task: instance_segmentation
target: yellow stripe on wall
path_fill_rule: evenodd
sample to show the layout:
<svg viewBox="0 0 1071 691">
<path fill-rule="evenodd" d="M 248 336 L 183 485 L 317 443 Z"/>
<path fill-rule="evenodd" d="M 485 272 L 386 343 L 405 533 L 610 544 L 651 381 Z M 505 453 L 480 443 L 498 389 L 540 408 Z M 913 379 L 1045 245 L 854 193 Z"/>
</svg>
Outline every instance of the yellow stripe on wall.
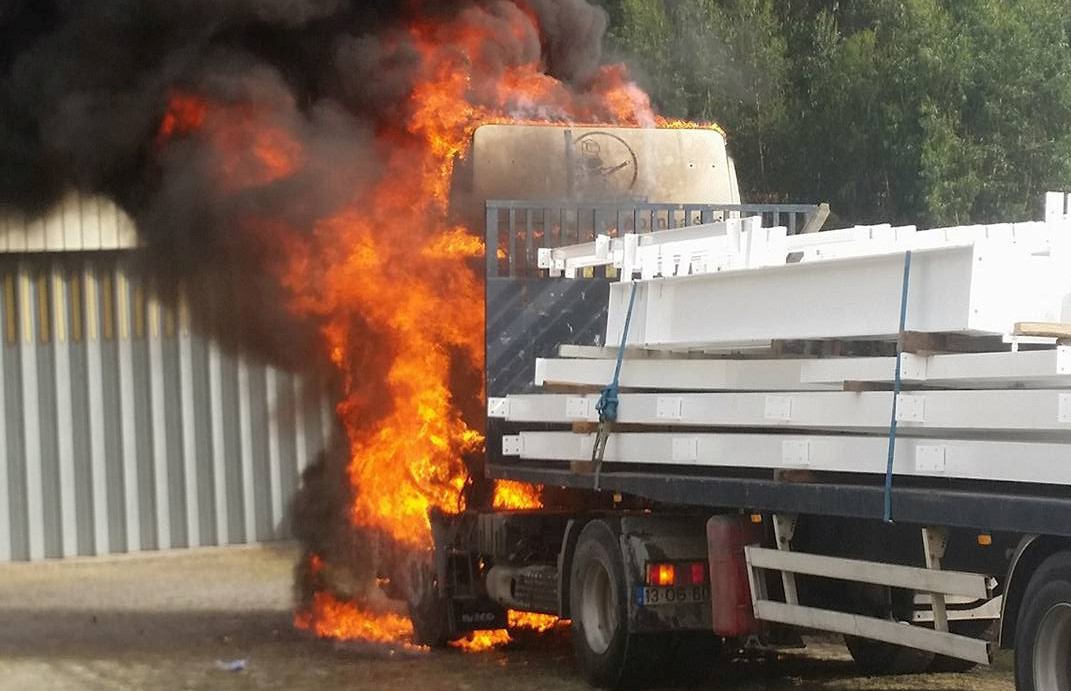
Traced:
<svg viewBox="0 0 1071 691">
<path fill-rule="evenodd" d="M 134 336 L 139 339 L 145 337 L 145 296 L 144 291 L 141 285 L 135 285 L 133 293 L 134 331 Z"/>
<path fill-rule="evenodd" d="M 32 283 L 28 274 L 24 274 L 20 278 L 22 305 L 23 338 L 26 344 L 33 344 L 33 327 L 32 322 L 33 318 L 32 305 Z"/>
<path fill-rule="evenodd" d="M 50 306 L 48 277 L 44 274 L 39 274 L 36 283 L 38 314 L 38 322 L 39 338 L 41 343 L 48 343 L 50 339 Z"/>
<path fill-rule="evenodd" d="M 4 279 L 4 293 L 6 337 L 6 341 L 9 345 L 15 343 L 18 338 L 17 309 L 17 303 L 15 287 L 15 278 L 13 274 L 7 274 Z"/>
<path fill-rule="evenodd" d="M 78 343 L 82 341 L 83 312 L 84 304 L 82 298 L 82 287 L 83 275 L 80 271 L 72 274 L 69 280 L 69 294 L 70 298 L 69 302 L 71 311 L 70 336 L 72 341 Z"/>
<path fill-rule="evenodd" d="M 119 274 L 116 279 L 116 306 L 117 314 L 118 334 L 117 338 L 121 340 L 126 340 L 130 338 L 129 295 L 128 294 L 129 285 L 128 280 L 125 275 Z"/>
<path fill-rule="evenodd" d="M 105 274 L 103 277 L 102 290 L 102 306 L 103 310 L 102 319 L 102 330 L 104 339 L 111 340 L 114 338 L 114 316 L 115 294 L 111 274 Z"/>
<path fill-rule="evenodd" d="M 67 336 L 66 331 L 66 302 L 64 292 L 64 281 L 62 275 L 54 272 L 52 284 L 52 297 L 53 329 L 56 341 L 60 343 L 65 342 Z"/>
<path fill-rule="evenodd" d="M 96 276 L 92 271 L 88 271 L 85 275 L 85 292 L 86 298 L 85 305 L 86 309 L 85 316 L 86 329 L 88 339 L 96 341 L 98 338 L 98 286 Z"/>
</svg>

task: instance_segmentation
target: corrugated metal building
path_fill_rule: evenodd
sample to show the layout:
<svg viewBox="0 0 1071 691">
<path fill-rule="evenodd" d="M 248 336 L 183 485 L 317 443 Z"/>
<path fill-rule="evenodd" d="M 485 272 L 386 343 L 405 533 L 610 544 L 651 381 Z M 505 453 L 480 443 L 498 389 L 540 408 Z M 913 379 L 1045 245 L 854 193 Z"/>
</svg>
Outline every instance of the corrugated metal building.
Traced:
<svg viewBox="0 0 1071 691">
<path fill-rule="evenodd" d="M 0 218 L 0 373 L 3 383 L 0 410 L 0 562 L 266 541 L 287 536 L 286 509 L 304 467 L 322 450 L 336 423 L 325 387 L 243 356 L 225 353 L 214 343 L 193 332 L 184 303 L 175 308 L 159 302 L 132 268 L 138 242 L 131 220 L 107 200 L 71 196 L 42 219 Z"/>
</svg>

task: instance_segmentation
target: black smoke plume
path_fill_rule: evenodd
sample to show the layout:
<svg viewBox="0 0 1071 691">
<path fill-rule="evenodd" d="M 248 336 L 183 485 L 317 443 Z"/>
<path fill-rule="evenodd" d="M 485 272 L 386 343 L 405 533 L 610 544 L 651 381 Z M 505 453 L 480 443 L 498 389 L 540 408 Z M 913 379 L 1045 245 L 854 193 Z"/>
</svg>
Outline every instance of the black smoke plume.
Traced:
<svg viewBox="0 0 1071 691">
<path fill-rule="evenodd" d="M 253 246 L 236 230 L 239 215 L 252 208 L 284 218 L 300 229 L 331 212 L 353 189 L 374 179 L 381 155 L 368 133 L 403 109 L 417 63 L 413 48 L 381 38 L 417 16 L 429 22 L 479 10 L 485 22 L 518 10 L 533 13 L 541 23 L 541 45 L 523 45 L 507 34 L 493 47 L 504 66 L 541 54 L 549 74 L 582 88 L 598 67 L 607 14 L 584 0 L 454 0 L 443 2 L 404 0 L 5 0 L 0 3 L 0 211 L 42 212 L 70 189 L 111 196 L 132 216 L 150 247 L 150 273 L 165 292 L 183 281 L 194 286 L 195 317 L 230 345 L 249 347 L 286 365 L 309 362 L 315 329 L 278 313 L 279 289 L 264 274 L 265 248 Z M 235 195 L 220 194 L 205 171 L 207 153 L 192 143 L 161 153 L 154 145 L 170 92 L 184 87 L 223 101 L 250 100 L 261 105 L 307 149 L 316 163 L 284 182 Z"/>
<path fill-rule="evenodd" d="M 403 116 L 420 66 L 418 51 L 402 29 L 415 19 L 431 24 L 459 19 L 498 31 L 480 59 L 504 69 L 540 60 L 546 71 L 580 93 L 597 76 L 606 12 L 582 0 L 37 0 L 0 0 L 0 213 L 41 213 L 69 191 L 110 196 L 131 215 L 148 247 L 146 273 L 165 294 L 182 287 L 190 297 L 199 326 L 228 345 L 251 350 L 295 369 L 323 359 L 315 318 L 298 319 L 280 307 L 286 292 L 269 269 L 281 248 L 242 230 L 249 216 L 280 221 L 291 232 L 307 232 L 375 183 L 391 150 L 373 134 Z M 159 133 L 172 97 L 188 92 L 219 103 L 251 104 L 258 118 L 300 145 L 304 163 L 294 174 L 236 190 L 220 189 L 218 151 L 198 136 L 178 138 L 161 147 Z M 365 552 L 354 544 L 372 541 L 351 531 L 346 512 L 352 490 L 346 480 L 347 448 L 341 442 L 308 472 L 304 489 L 295 504 L 294 530 L 311 551 L 328 555 L 367 582 L 376 566 L 352 561 Z M 346 355 L 373 392 L 389 363 L 383 353 L 372 348 Z M 521 37 L 508 29 L 520 12 L 537 18 L 541 29 Z"/>
</svg>

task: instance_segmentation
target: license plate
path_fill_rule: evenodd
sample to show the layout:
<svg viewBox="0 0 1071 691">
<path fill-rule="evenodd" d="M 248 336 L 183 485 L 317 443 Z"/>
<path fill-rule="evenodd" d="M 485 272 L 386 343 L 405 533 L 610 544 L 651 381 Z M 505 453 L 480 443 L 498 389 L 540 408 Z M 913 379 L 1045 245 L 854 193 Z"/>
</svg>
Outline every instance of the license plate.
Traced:
<svg viewBox="0 0 1071 691">
<path fill-rule="evenodd" d="M 709 586 L 679 586 L 657 587 L 644 586 L 638 588 L 639 604 L 646 606 L 685 604 L 709 602 L 711 594 Z"/>
</svg>

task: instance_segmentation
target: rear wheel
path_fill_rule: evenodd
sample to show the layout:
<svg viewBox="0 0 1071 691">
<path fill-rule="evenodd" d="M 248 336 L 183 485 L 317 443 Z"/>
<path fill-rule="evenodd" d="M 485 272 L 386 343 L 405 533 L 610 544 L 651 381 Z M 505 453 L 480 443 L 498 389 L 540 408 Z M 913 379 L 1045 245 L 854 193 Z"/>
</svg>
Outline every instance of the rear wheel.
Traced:
<svg viewBox="0 0 1071 691">
<path fill-rule="evenodd" d="M 654 674 L 666 672 L 659 667 L 669 654 L 671 640 L 669 635 L 637 635 L 628 631 L 628 604 L 624 566 L 617 539 L 607 524 L 597 520 L 587 524 L 579 536 L 570 576 L 570 610 L 572 614 L 572 637 L 577 663 L 583 676 L 594 686 L 615 689 L 642 686 L 650 682 Z"/>
<path fill-rule="evenodd" d="M 937 657 L 934 653 L 863 638 L 845 636 L 845 642 L 855 662 L 865 674 L 880 676 L 924 673 Z M 854 594 L 857 600 L 858 611 L 869 616 L 904 622 L 910 621 L 913 610 L 914 592 L 880 586 L 858 586 Z"/>
<path fill-rule="evenodd" d="M 1071 691 L 1071 552 L 1061 552 L 1047 559 L 1033 576 L 1024 594 L 1016 629 L 1015 654 L 1016 687 L 1018 691 Z"/>
<path fill-rule="evenodd" d="M 991 620 L 983 620 L 973 621 L 949 621 L 949 628 L 951 633 L 986 640 L 994 640 L 994 635 L 992 631 L 994 624 Z M 975 662 L 950 657 L 942 655 L 936 655 L 929 668 L 929 672 L 940 673 L 961 673 L 969 671 L 978 666 Z"/>
<path fill-rule="evenodd" d="M 414 639 L 417 644 L 437 648 L 445 647 L 458 636 L 451 634 L 449 623 L 448 600 L 440 595 L 437 583 L 430 565 L 414 564 L 410 574 L 408 605 L 408 612 L 413 625 Z"/>
<path fill-rule="evenodd" d="M 846 644 L 855 662 L 865 674 L 878 676 L 912 674 L 918 674 L 927 671 L 935 657 L 934 653 L 856 637 L 845 637 Z"/>
</svg>

